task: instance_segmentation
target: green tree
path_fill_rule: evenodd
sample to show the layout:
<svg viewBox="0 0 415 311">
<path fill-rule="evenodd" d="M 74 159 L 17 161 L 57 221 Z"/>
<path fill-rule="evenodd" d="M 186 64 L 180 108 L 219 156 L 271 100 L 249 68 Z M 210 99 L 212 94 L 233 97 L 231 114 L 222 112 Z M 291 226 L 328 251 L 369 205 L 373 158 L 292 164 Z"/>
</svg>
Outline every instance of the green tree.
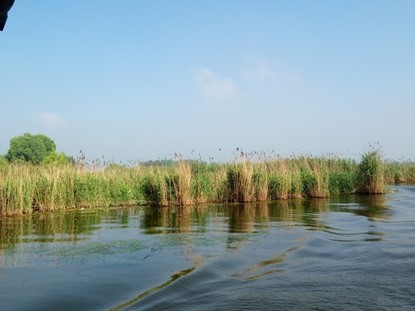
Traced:
<svg viewBox="0 0 415 311">
<path fill-rule="evenodd" d="M 58 153 L 55 152 L 57 151 L 53 151 L 43 159 L 42 164 L 49 165 L 63 165 L 71 163 L 69 158 L 64 152 Z"/>
<path fill-rule="evenodd" d="M 56 146 L 54 142 L 49 137 L 40 134 L 34 135 L 27 133 L 23 134 L 23 135 L 15 137 L 10 140 L 10 148 L 6 156 L 6 157 L 10 162 L 19 161 L 29 161 L 35 164 L 41 163 L 48 155 L 56 150 Z"/>
</svg>

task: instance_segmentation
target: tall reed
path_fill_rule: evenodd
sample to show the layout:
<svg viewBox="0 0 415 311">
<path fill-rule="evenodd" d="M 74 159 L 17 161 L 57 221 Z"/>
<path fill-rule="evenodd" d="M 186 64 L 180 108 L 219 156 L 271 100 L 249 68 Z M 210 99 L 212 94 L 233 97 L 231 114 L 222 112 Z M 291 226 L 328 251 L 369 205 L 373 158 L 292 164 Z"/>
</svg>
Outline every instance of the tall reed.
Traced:
<svg viewBox="0 0 415 311">
<path fill-rule="evenodd" d="M 150 167 L 143 175 L 142 184 L 142 188 L 144 199 L 148 204 L 158 206 L 168 206 L 169 203 L 168 198 L 168 191 L 166 181 L 168 177 L 167 171 L 159 167 Z"/>
<path fill-rule="evenodd" d="M 357 171 L 357 192 L 367 194 L 381 194 L 385 192 L 385 168 L 384 163 L 381 158 L 379 152 L 375 151 L 371 151 L 363 155 L 361 161 L 358 166 Z"/>
<path fill-rule="evenodd" d="M 173 190 L 172 197 L 174 201 L 174 204 L 180 206 L 184 206 L 192 204 L 191 189 L 191 184 L 192 174 L 190 164 L 183 160 L 179 160 L 181 161 L 176 162 L 174 166 L 171 174 L 169 179 L 169 187 Z"/>
<path fill-rule="evenodd" d="M 374 194 L 385 193 L 385 183 L 415 182 L 415 164 L 411 162 L 384 162 L 378 152 L 369 152 L 363 155 L 360 162 L 332 157 L 315 157 L 307 156 L 284 158 L 278 158 L 255 161 L 245 156 L 231 163 L 208 163 L 200 161 L 190 161 L 178 158 L 165 165 L 137 165 L 129 168 L 113 164 L 102 167 L 91 166 L 84 163 L 70 164 L 52 164 L 36 165 L 21 163 L 10 164 L 2 162 L 0 166 L 0 215 L 10 215 L 31 213 L 35 211 L 48 211 L 60 209 L 87 208 L 144 204 L 156 206 L 185 206 L 204 203 L 245 202 L 288 199 L 293 198 L 321 198 L 339 194 L 356 193 Z"/>
<path fill-rule="evenodd" d="M 390 161 L 385 164 L 385 175 L 386 183 L 392 184 L 393 183 L 399 184 L 404 183 L 415 183 L 415 163 L 410 161 L 396 162 L 398 161 Z"/>
<path fill-rule="evenodd" d="M 329 174 L 327 161 L 319 158 L 307 158 L 303 157 L 305 158 L 301 158 L 301 170 L 302 190 L 303 196 L 307 197 L 316 198 L 321 198 L 328 197 L 330 193 L 329 186 Z"/>
<path fill-rule="evenodd" d="M 0 215 L 6 215 L 23 214 L 32 212 L 32 206 L 35 188 L 34 187 L 34 179 L 36 178 L 34 169 L 30 164 L 29 166 L 20 164 L 10 165 L 0 167 Z"/>
<path fill-rule="evenodd" d="M 255 200 L 255 189 L 253 181 L 254 168 L 252 163 L 248 161 L 244 160 L 242 162 L 233 164 L 228 167 L 227 176 L 228 189 L 230 196 L 229 198 L 231 202 L 251 202 Z"/>
<path fill-rule="evenodd" d="M 268 168 L 269 173 L 268 190 L 270 200 L 284 199 L 288 199 L 292 192 L 292 175 L 289 169 L 289 165 L 287 160 L 283 159 L 277 159 L 279 160 L 269 161 L 266 163 Z"/>
</svg>

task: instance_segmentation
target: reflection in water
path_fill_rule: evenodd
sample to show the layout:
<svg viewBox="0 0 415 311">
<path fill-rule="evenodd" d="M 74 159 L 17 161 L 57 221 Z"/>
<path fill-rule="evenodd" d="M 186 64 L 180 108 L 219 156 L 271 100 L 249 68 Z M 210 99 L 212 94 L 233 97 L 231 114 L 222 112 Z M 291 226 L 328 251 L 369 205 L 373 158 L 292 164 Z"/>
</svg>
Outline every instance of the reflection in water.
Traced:
<svg viewBox="0 0 415 311">
<path fill-rule="evenodd" d="M 230 233 L 241 232 L 246 233 L 250 233 L 254 231 L 254 228 L 256 212 L 255 204 L 235 204 L 230 207 L 226 216 L 229 216 L 228 230 Z"/>
<path fill-rule="evenodd" d="M 227 226 L 229 233 L 253 233 L 268 229 L 271 222 L 277 222 L 281 226 L 293 226 L 297 223 L 309 225 L 313 227 L 319 227 L 317 215 L 328 210 L 329 206 L 325 200 L 286 200 L 269 202 L 223 205 L 175 207 L 166 207 L 158 208 L 150 207 L 123 209 L 110 209 L 82 210 L 62 212 L 41 213 L 19 217 L 0 217 L 0 249 L 6 249 L 20 243 L 33 242 L 74 242 L 86 239 L 87 235 L 94 231 L 98 230 L 103 222 L 109 225 L 114 224 L 127 228 L 129 224 L 129 219 L 134 215 L 141 214 L 140 228 L 147 234 L 187 233 L 196 232 L 202 233 L 206 232 L 210 217 L 217 215 L 222 215 L 221 221 Z M 368 207 L 356 212 L 365 213 L 369 217 L 374 217 L 380 215 L 384 209 L 378 210 L 382 205 L 379 197 L 378 201 L 359 198 L 361 204 Z"/>
<path fill-rule="evenodd" d="M 218 218 L 227 229 L 229 233 L 253 233 L 267 230 L 272 222 L 282 227 L 305 225 L 314 229 L 325 228 L 320 219 L 320 214 L 331 211 L 339 211 L 352 213 L 365 216 L 371 219 L 384 219 L 389 217 L 384 195 L 375 195 L 373 196 L 351 196 L 343 198 L 301 200 L 284 200 L 269 202 L 221 205 L 174 207 L 164 207 L 160 208 L 150 207 L 123 209 L 110 209 L 82 210 L 62 212 L 42 213 L 18 217 L 0 217 L 0 249 L 12 248 L 15 244 L 33 242 L 74 242 L 86 239 L 87 235 L 99 229 L 102 222 L 128 228 L 130 217 L 140 214 L 140 228 L 146 234 L 190 233 L 195 232 L 203 233 L 207 231 L 208 219 L 215 216 L 222 215 Z"/>
<path fill-rule="evenodd" d="M 184 206 L 184 207 L 174 209 L 172 212 L 172 225 L 171 227 L 175 229 L 175 232 L 180 233 L 187 233 L 192 231 L 192 224 L 191 220 L 192 214 L 192 207 L 188 206 Z"/>
<path fill-rule="evenodd" d="M 16 217 L 0 217 L 0 249 L 4 249 L 12 247 L 16 244 L 25 242 L 60 241 L 74 242 L 84 239 L 84 235 L 95 229 L 95 226 L 100 224 L 102 216 L 117 212 L 117 210 L 96 210 L 92 211 L 73 211 L 49 213 L 42 213 L 31 215 Z"/>
<path fill-rule="evenodd" d="M 325 310 L 336 309 L 336 305 L 330 304 L 330 297 L 340 297 L 342 305 L 354 309 L 394 309 L 390 302 L 391 297 L 406 308 L 409 304 L 404 301 L 413 302 L 414 248 L 414 208 L 415 193 L 405 192 L 403 196 L 396 195 L 393 202 L 388 195 L 335 197 L 328 199 L 300 199 L 258 203 L 155 208 L 149 207 L 73 211 L 35 214 L 22 217 L 0 218 L 0 305 L 0 309 L 30 309 L 35 302 L 38 309 L 103 310 L 116 306 L 115 310 L 126 308 L 187 310 L 191 307 L 216 310 L 243 309 L 306 309 L 313 303 Z M 373 308 L 368 308 L 366 297 L 375 297 L 379 303 Z M 344 286 L 348 288 L 345 295 Z"/>
<path fill-rule="evenodd" d="M 153 208 L 144 208 L 144 215 L 142 219 L 141 227 L 146 234 L 150 234 L 167 233 L 170 228 L 168 218 L 168 207 L 161 207 L 159 208 L 155 207 Z"/>
<path fill-rule="evenodd" d="M 269 203 L 265 202 L 260 202 L 256 204 L 256 213 L 255 222 L 259 224 L 266 224 L 266 226 L 269 226 L 270 215 L 269 214 Z"/>
<path fill-rule="evenodd" d="M 193 231 L 195 227 L 203 233 L 203 229 L 206 225 L 206 221 L 207 215 L 204 207 L 200 206 L 185 206 L 181 207 L 144 207 L 144 216 L 141 223 L 141 227 L 146 234 L 156 234 L 179 233 L 187 233 Z"/>
<path fill-rule="evenodd" d="M 385 195 L 375 195 L 369 196 L 357 195 L 356 198 L 356 202 L 362 206 L 363 208 L 355 210 L 355 213 L 359 215 L 365 216 L 371 220 L 378 219 L 386 219 L 390 217 L 389 212 L 385 203 Z"/>
<path fill-rule="evenodd" d="M 328 199 L 296 199 L 294 200 L 282 200 L 269 203 L 269 214 L 273 221 L 277 221 L 279 225 L 287 227 L 299 225 L 304 225 L 315 228 L 320 228 L 322 225 L 319 219 L 319 215 L 325 212 L 329 211 Z"/>
<path fill-rule="evenodd" d="M 382 219 L 386 220 L 391 217 L 388 207 L 385 203 L 385 195 L 378 194 L 380 195 L 364 195 L 342 196 L 335 198 L 330 199 L 330 203 L 329 210 L 333 212 L 351 212 L 357 215 L 364 216 L 371 220 Z"/>
<path fill-rule="evenodd" d="M 271 202 L 269 205 L 269 217 L 274 221 L 275 221 L 279 222 L 281 226 L 293 226 L 294 224 L 293 211 L 293 207 L 296 201 L 297 200 L 290 200 L 292 201 L 285 200 L 281 200 L 279 201 Z"/>
</svg>

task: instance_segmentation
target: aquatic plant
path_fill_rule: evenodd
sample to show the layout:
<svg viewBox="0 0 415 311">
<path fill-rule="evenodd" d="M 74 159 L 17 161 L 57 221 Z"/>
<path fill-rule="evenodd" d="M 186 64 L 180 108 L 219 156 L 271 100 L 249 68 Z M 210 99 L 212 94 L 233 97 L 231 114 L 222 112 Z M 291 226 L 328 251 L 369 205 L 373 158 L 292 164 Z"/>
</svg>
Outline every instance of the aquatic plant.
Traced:
<svg viewBox="0 0 415 311">
<path fill-rule="evenodd" d="M 384 193 L 385 189 L 385 172 L 384 163 L 382 160 L 378 151 L 371 151 L 366 153 L 362 157 L 362 159 L 357 168 L 357 192 L 365 194 L 380 194 Z"/>
<path fill-rule="evenodd" d="M 143 195 L 144 199 L 148 204 L 158 206 L 168 206 L 168 191 L 166 183 L 166 179 L 168 176 L 166 171 L 158 167 L 152 167 L 145 172 L 141 183 L 142 187 Z"/>
<path fill-rule="evenodd" d="M 404 183 L 415 183 L 415 163 L 410 161 L 404 161 L 400 162 L 394 161 L 390 161 L 385 164 L 385 182 L 390 184 L 393 183 L 399 184 Z"/>
<path fill-rule="evenodd" d="M 191 189 L 191 184 L 192 174 L 190 164 L 184 160 L 180 159 L 180 160 L 176 162 L 172 169 L 172 173 L 170 175 L 168 179 L 168 187 L 172 190 L 171 197 L 174 201 L 174 205 L 183 206 L 192 204 Z"/>
<path fill-rule="evenodd" d="M 378 152 L 369 152 L 363 155 L 360 162 L 332 157 L 319 157 L 305 156 L 285 158 L 280 157 L 255 160 L 245 155 L 231 163 L 208 163 L 201 161 L 189 161 L 179 157 L 167 165 L 138 164 L 128 167 L 117 164 L 108 164 L 102 165 L 96 162 L 89 164 L 83 157 L 75 163 L 62 163 L 54 160 L 49 164 L 35 165 L 28 163 L 6 163 L 0 166 L 0 215 L 11 215 L 62 209 L 87 208 L 136 205 L 141 204 L 156 206 L 184 206 L 205 203 L 247 202 L 288 199 L 293 198 L 320 198 L 342 194 L 358 193 L 371 194 L 384 193 L 386 183 L 415 182 L 415 164 L 411 162 L 384 162 Z"/>
<path fill-rule="evenodd" d="M 255 189 L 253 181 L 253 175 L 254 171 L 253 164 L 248 161 L 244 160 L 239 163 L 235 163 L 229 166 L 227 172 L 227 179 L 228 189 L 230 196 L 229 200 L 232 202 L 251 202 L 255 200 Z"/>
</svg>

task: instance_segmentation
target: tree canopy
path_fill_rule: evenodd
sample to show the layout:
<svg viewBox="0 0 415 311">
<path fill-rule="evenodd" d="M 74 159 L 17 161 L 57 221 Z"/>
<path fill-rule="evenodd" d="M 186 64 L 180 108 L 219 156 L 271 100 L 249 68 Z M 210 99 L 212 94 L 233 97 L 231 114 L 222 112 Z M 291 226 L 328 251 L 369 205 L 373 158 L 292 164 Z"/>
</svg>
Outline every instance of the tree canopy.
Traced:
<svg viewBox="0 0 415 311">
<path fill-rule="evenodd" d="M 28 133 L 23 134 L 23 135 L 15 137 L 10 140 L 10 148 L 6 156 L 6 157 L 10 162 L 21 161 L 31 162 L 35 164 L 41 163 L 47 156 L 56 151 L 56 146 L 52 139 L 42 134 L 32 135 Z"/>
</svg>

